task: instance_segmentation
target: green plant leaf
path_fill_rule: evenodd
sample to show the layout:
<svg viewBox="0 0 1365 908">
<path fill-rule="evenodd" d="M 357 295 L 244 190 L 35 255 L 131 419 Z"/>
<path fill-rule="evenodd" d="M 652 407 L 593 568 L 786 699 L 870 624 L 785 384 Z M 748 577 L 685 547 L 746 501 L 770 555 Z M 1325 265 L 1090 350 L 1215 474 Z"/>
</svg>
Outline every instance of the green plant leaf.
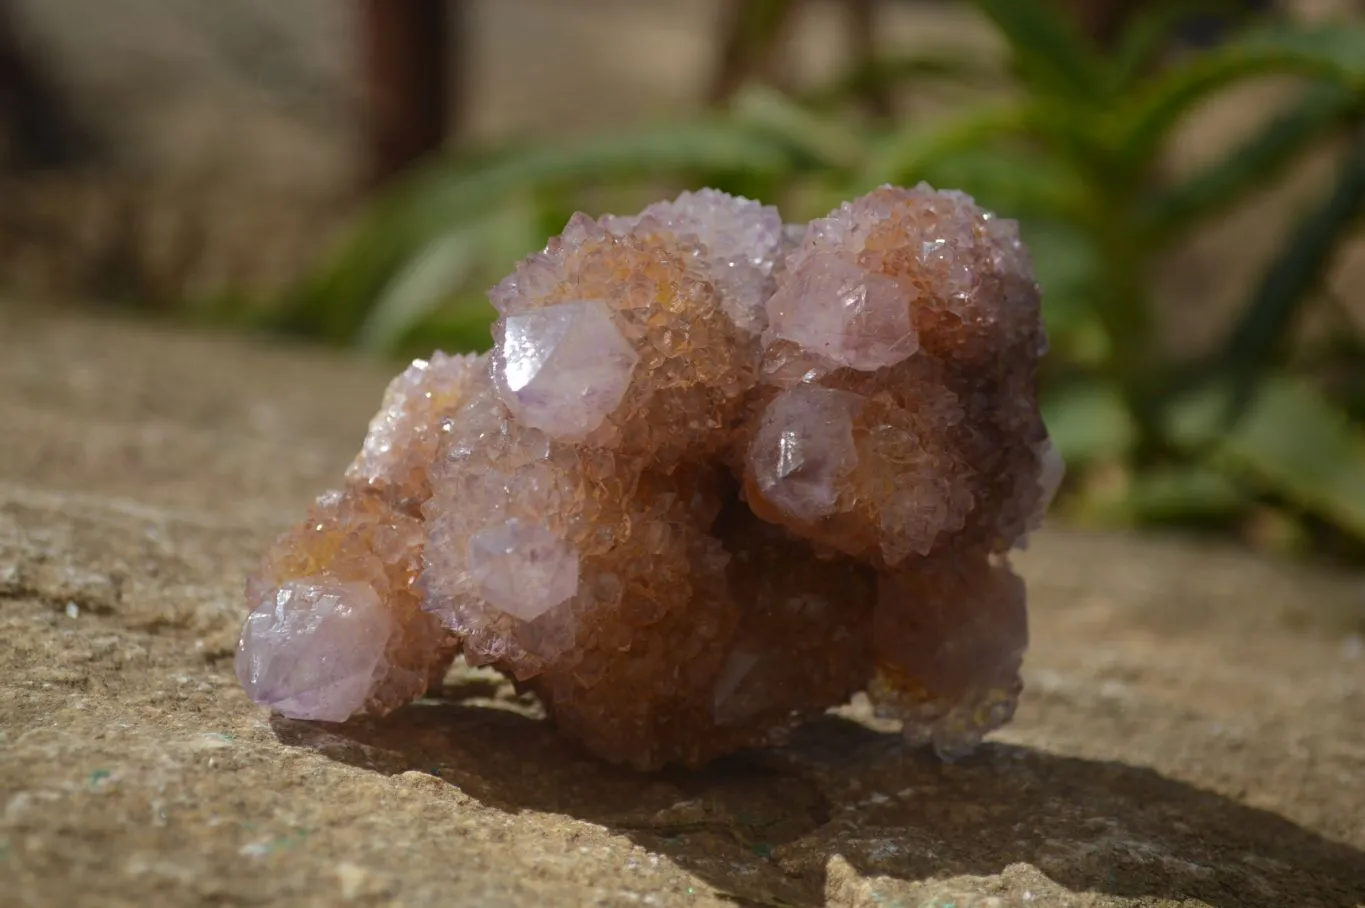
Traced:
<svg viewBox="0 0 1365 908">
<path fill-rule="evenodd" d="M 815 109 L 836 107 L 847 103 L 853 98 L 866 94 L 875 86 L 899 87 L 906 84 L 944 83 L 973 88 L 997 87 L 1004 81 L 1005 73 L 973 47 L 926 49 L 904 54 L 884 54 L 871 58 L 858 60 L 844 73 L 829 83 L 800 94 L 801 102 Z"/>
<path fill-rule="evenodd" d="M 974 5 L 989 18 L 1009 45 L 1016 70 L 1023 81 L 1040 94 L 1082 102 L 1098 101 L 1103 83 L 1101 66 L 1090 44 L 1077 30 L 1074 23 L 1055 3 L 1048 0 L 975 0 Z"/>
<path fill-rule="evenodd" d="M 357 343 L 360 348 L 373 352 L 390 350 L 417 324 L 427 319 L 466 283 L 482 258 L 482 244 L 477 230 L 467 227 L 436 238 L 405 264 L 376 300 L 358 331 Z"/>
<path fill-rule="evenodd" d="M 463 351 L 486 345 L 487 326 L 495 313 L 482 296 L 486 287 L 513 268 L 515 263 L 544 243 L 542 200 L 523 197 L 503 206 L 483 220 L 437 237 L 403 266 L 377 298 L 357 336 L 358 347 L 373 352 L 393 353 L 409 341 L 420 344 L 424 332 L 437 320 L 447 329 L 457 324 L 480 334 L 477 345 L 452 347 L 447 343 L 444 349 Z M 568 215 L 557 219 L 552 231 L 560 229 Z"/>
<path fill-rule="evenodd" d="M 1067 364 L 1093 368 L 1101 365 L 1109 356 L 1111 341 L 1097 312 L 1097 302 L 1103 292 L 1101 254 L 1090 234 L 1074 224 L 1055 220 L 1025 219 L 1021 225 L 1022 236 L 1030 251 L 1042 291 L 1043 313 L 1053 355 L 1049 357 L 1048 364 L 1058 360 Z"/>
<path fill-rule="evenodd" d="M 980 147 L 987 147 L 1002 140 L 1023 138 L 1031 128 L 1031 108 L 1016 102 L 984 104 L 972 112 L 931 127 L 917 124 L 895 132 L 875 142 L 867 165 L 858 177 L 860 192 L 887 183 L 910 185 L 922 179 L 928 171 L 946 159 Z"/>
<path fill-rule="evenodd" d="M 1186 63 L 1173 67 L 1147 83 L 1146 87 L 1112 116 L 1116 133 L 1112 142 L 1127 173 L 1145 168 L 1180 118 L 1208 96 L 1245 78 L 1278 75 L 1297 75 L 1340 85 L 1358 93 L 1365 89 L 1365 28 L 1342 25 L 1301 30 L 1287 26 L 1249 32 L 1212 50 L 1192 56 Z"/>
<path fill-rule="evenodd" d="M 1041 409 L 1053 443 L 1069 464 L 1120 460 L 1129 452 L 1135 439 L 1135 428 L 1122 400 L 1116 390 L 1104 385 L 1092 383 L 1080 383 L 1051 389 L 1042 396 Z"/>
<path fill-rule="evenodd" d="M 431 350 L 438 349 L 449 352 L 481 352 L 488 349 L 492 340 L 490 327 L 497 314 L 485 295 L 471 289 L 452 299 L 423 322 L 414 326 L 412 331 L 394 346 L 390 352 L 405 358 L 430 355 Z"/>
<path fill-rule="evenodd" d="M 1293 319 L 1312 296 L 1337 249 L 1348 236 L 1365 208 L 1365 129 L 1363 125 L 1345 151 L 1335 184 L 1328 196 L 1293 229 L 1238 318 L 1223 352 L 1223 366 L 1234 380 L 1234 410 L 1249 400 L 1253 383 L 1285 346 Z"/>
<path fill-rule="evenodd" d="M 1238 421 L 1228 430 L 1224 419 L 1233 390 L 1226 385 L 1207 386 L 1184 397 L 1171 411 L 1168 426 L 1169 439 L 1191 456 L 1209 458 L 1210 463 L 1228 474 L 1330 522 L 1360 540 L 1365 540 L 1365 434 L 1320 394 L 1304 382 L 1276 374 L 1263 381 Z"/>
<path fill-rule="evenodd" d="M 1301 154 L 1309 150 L 1350 122 L 1365 106 L 1361 97 L 1338 85 L 1318 85 L 1310 88 L 1285 112 L 1274 118 L 1258 133 L 1217 161 L 1174 186 L 1152 195 L 1139 214 L 1140 233 L 1158 246 L 1171 237 L 1179 236 L 1195 222 L 1224 210 L 1250 193 L 1270 184 Z"/>
<path fill-rule="evenodd" d="M 776 90 L 760 85 L 751 85 L 741 90 L 731 102 L 731 113 L 740 124 L 758 131 L 771 133 L 812 161 L 819 167 L 829 170 L 847 170 L 860 166 L 866 155 L 866 149 L 851 126 L 802 106 Z"/>
<path fill-rule="evenodd" d="M 1249 492 L 1227 475 L 1205 464 L 1192 463 L 1143 471 L 1132 477 L 1114 516 L 1129 524 L 1186 522 L 1231 517 L 1245 511 L 1251 502 Z"/>
<path fill-rule="evenodd" d="M 1064 158 L 1026 147 L 969 147 L 923 164 L 918 176 L 941 188 L 957 188 L 969 192 L 983 205 L 1005 216 L 1023 219 L 1079 221 L 1090 200 L 1086 184 Z"/>
<path fill-rule="evenodd" d="M 647 128 L 545 147 L 536 146 L 485 157 L 472 164 L 439 162 L 420 169 L 374 201 L 337 250 L 291 293 L 275 322 L 283 330 L 303 330 L 337 341 L 349 341 L 365 319 L 376 297 L 410 258 L 438 236 L 479 221 L 517 192 L 532 192 L 543 187 L 648 178 L 662 180 L 683 172 L 740 173 L 788 177 L 814 164 L 801 150 L 771 133 L 715 118 Z"/>
<path fill-rule="evenodd" d="M 1112 96 L 1120 96 L 1131 89 L 1146 75 L 1146 71 L 1169 46 L 1179 27 L 1199 16 L 1221 14 L 1231 16 L 1242 12 L 1238 4 L 1229 0 L 1174 0 L 1174 2 L 1152 2 L 1134 5 L 1131 17 L 1125 25 L 1113 54 L 1108 58 L 1109 90 Z"/>
</svg>

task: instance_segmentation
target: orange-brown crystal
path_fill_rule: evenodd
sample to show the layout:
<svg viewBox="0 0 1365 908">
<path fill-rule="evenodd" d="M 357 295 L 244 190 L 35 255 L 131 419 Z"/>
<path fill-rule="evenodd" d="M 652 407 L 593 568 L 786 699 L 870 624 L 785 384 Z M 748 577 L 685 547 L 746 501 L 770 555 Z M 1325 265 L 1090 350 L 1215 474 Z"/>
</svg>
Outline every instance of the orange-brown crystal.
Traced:
<svg viewBox="0 0 1365 908">
<path fill-rule="evenodd" d="M 955 757 L 1012 715 L 1027 632 L 1022 586 L 1005 556 L 1038 522 L 1061 475 L 1034 397 L 1034 375 L 1045 345 L 1032 269 L 1013 223 L 993 217 L 961 193 L 883 187 L 802 228 L 784 225 L 774 209 L 709 190 L 654 205 L 630 218 L 575 216 L 563 232 L 489 293 L 499 314 L 490 355 L 420 361 L 394 381 L 345 484 L 277 543 L 251 587 L 252 612 L 239 656 L 239 673 L 255 699 L 301 717 L 330 718 L 365 691 L 354 712 L 381 713 L 418 694 L 459 646 L 470 663 L 493 666 L 541 698 L 559 729 L 605 759 L 642 768 L 701 763 L 737 748 L 776 741 L 795 724 L 866 689 L 880 711 L 904 722 L 907 737 Z M 324 656 L 346 670 L 321 671 Z"/>
</svg>

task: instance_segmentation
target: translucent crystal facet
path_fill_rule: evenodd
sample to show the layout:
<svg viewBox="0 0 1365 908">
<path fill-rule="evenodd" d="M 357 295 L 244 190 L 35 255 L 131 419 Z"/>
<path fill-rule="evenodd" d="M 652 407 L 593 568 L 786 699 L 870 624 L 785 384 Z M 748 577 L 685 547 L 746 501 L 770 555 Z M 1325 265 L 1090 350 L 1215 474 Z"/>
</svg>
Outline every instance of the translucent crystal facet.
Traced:
<svg viewBox="0 0 1365 908">
<path fill-rule="evenodd" d="M 437 686 L 458 651 L 470 665 L 489 665 L 541 700 L 558 730 L 605 759 L 643 769 L 702 763 L 745 746 L 776 744 L 796 724 L 865 691 L 879 714 L 900 721 L 907 740 L 953 760 L 1014 715 L 1027 636 L 1024 588 L 1005 558 L 1039 524 L 1064 472 L 1041 418 L 1033 386 L 1045 344 L 1038 286 L 1015 224 L 984 211 L 962 192 L 881 186 L 808 224 L 785 224 L 775 208 L 708 189 L 685 194 L 624 217 L 578 215 L 488 293 L 497 313 L 490 354 L 421 359 L 392 381 L 342 488 L 324 496 L 269 549 L 247 586 L 249 607 L 237 659 L 238 678 L 252 699 L 292 717 L 335 721 L 390 712 Z"/>
<path fill-rule="evenodd" d="M 855 394 L 809 385 L 800 385 L 777 396 L 766 410 L 748 455 L 760 492 L 772 504 L 799 520 L 815 520 L 833 511 L 844 478 L 858 462 L 853 436 L 853 418 L 860 409 L 861 399 Z"/>
<path fill-rule="evenodd" d="M 369 585 L 361 583 L 310 583 L 305 579 L 286 583 L 270 598 L 260 603 L 248 616 L 236 658 L 236 672 L 250 698 L 292 718 L 341 722 L 364 707 L 391 631 L 391 621 L 384 604 Z"/>
<path fill-rule="evenodd" d="M 815 255 L 802 261 L 766 305 L 772 334 L 814 352 L 839 365 L 869 371 L 896 364 L 914 353 L 917 348 L 916 331 L 911 319 L 914 290 L 885 275 L 867 272 L 848 260 L 832 255 Z"/>
<path fill-rule="evenodd" d="M 495 607 L 522 620 L 533 620 L 573 596 L 577 589 L 579 578 L 579 563 L 577 554 L 541 524 L 513 518 L 487 527 L 472 536 L 468 544 L 467 561 L 469 570 L 486 599 Z"/>
<path fill-rule="evenodd" d="M 639 356 L 614 325 L 609 307 L 600 300 L 573 300 L 506 318 L 495 359 L 495 376 L 503 401 L 525 425 L 543 430 L 551 436 L 569 438 L 585 435 L 600 426 L 605 418 L 617 408 L 628 386 Z"/>
<path fill-rule="evenodd" d="M 1065 476 L 1065 463 L 1060 453 L 1050 440 L 1044 440 L 1038 447 L 1040 466 L 1040 472 L 1037 480 L 1040 494 L 1031 522 L 1034 526 L 1039 524 L 1057 493 Z"/>
</svg>

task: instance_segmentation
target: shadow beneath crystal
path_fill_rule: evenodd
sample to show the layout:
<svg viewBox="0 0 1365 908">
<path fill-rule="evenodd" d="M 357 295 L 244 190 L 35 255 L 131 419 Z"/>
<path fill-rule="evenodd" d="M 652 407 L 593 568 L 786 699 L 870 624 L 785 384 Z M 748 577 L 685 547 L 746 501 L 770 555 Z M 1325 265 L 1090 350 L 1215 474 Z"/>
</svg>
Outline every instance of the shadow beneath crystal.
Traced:
<svg viewBox="0 0 1365 908">
<path fill-rule="evenodd" d="M 1026 861 L 1068 891 L 1165 899 L 1200 899 L 1214 906 L 1354 905 L 1365 899 L 1365 853 L 1322 838 L 1274 814 L 1249 807 L 1141 767 L 1063 757 L 1019 746 L 988 743 L 977 756 L 950 766 L 901 746 L 900 739 L 832 714 L 806 726 L 783 748 L 736 755 L 697 771 L 670 770 L 650 775 L 605 765 L 556 735 L 550 723 L 513 709 L 457 702 L 450 696 L 482 696 L 482 689 L 446 689 L 447 700 L 424 700 L 385 719 L 328 726 L 277 718 L 272 723 L 280 740 L 365 769 L 390 774 L 415 770 L 437 776 L 496 809 L 564 814 L 604 826 L 693 872 L 739 905 L 824 906 L 827 862 L 837 854 L 862 874 L 906 883 L 964 875 L 997 875 L 1010 865 Z"/>
</svg>

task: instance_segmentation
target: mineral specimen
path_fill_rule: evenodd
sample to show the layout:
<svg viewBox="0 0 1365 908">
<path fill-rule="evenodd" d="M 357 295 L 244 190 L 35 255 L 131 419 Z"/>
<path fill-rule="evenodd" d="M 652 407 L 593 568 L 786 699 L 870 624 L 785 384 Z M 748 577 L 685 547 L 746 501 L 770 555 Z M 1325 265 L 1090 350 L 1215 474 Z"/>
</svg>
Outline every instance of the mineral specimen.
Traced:
<svg viewBox="0 0 1365 908">
<path fill-rule="evenodd" d="M 1013 223 L 982 210 L 965 194 L 885 186 L 803 227 L 784 225 L 776 209 L 707 189 L 649 207 L 636 217 L 573 218 L 562 233 L 489 292 L 498 313 L 490 354 L 420 360 L 393 381 L 341 491 L 325 494 L 305 520 L 280 538 L 248 585 L 249 606 L 236 671 L 251 698 L 290 717 L 330 721 L 387 713 L 438 684 L 457 652 L 473 665 L 491 665 L 540 698 L 559 729 L 605 759 L 642 768 L 698 764 L 739 747 L 776 742 L 797 723 L 865 690 L 880 713 L 902 721 L 906 737 L 953 759 L 1013 716 L 1028 633 L 1023 588 L 1006 557 L 1039 522 L 1063 474 L 1037 409 L 1034 373 L 1046 347 L 1031 264 Z"/>
</svg>

